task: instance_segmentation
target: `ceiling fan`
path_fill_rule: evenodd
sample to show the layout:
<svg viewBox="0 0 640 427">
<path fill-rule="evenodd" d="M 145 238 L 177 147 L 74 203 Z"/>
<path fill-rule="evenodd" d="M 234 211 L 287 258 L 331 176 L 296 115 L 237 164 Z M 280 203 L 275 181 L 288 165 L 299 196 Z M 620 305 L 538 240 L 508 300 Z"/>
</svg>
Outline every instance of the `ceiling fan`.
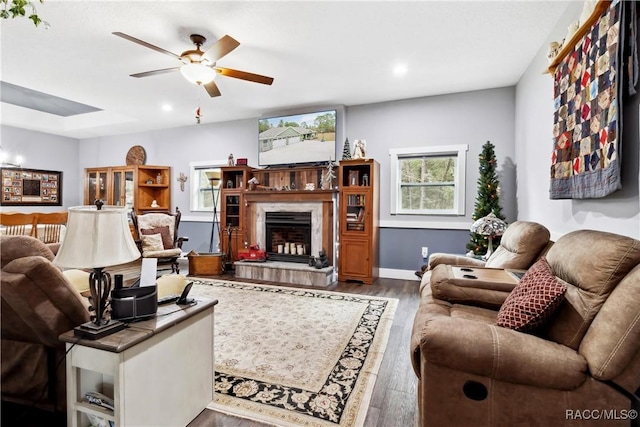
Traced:
<svg viewBox="0 0 640 427">
<path fill-rule="evenodd" d="M 216 66 L 216 62 L 239 46 L 239 42 L 228 35 L 224 36 L 204 52 L 200 48 L 206 41 L 205 37 L 194 33 L 189 37 L 197 49 L 187 50 L 178 55 L 156 46 L 121 32 L 112 32 L 117 36 L 170 56 L 182 62 L 182 66 L 137 73 L 130 76 L 139 78 L 168 73 L 180 70 L 184 77 L 191 82 L 203 86 L 211 97 L 216 97 L 222 95 L 214 81 L 215 76 L 219 74 L 230 77 L 268 85 L 272 84 L 274 78 L 237 70 Z"/>
</svg>

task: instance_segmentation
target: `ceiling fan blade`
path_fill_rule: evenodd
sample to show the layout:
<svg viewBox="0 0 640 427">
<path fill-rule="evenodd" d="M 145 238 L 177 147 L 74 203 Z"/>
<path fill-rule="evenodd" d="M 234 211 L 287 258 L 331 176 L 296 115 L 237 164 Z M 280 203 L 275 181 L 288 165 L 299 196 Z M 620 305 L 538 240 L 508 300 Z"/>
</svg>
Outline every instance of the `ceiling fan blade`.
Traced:
<svg viewBox="0 0 640 427">
<path fill-rule="evenodd" d="M 217 73 L 221 74 L 225 76 L 240 79 L 254 82 L 268 85 L 272 85 L 274 78 L 260 75 L 238 70 L 230 69 L 231 68 L 214 67 Z"/>
<path fill-rule="evenodd" d="M 238 41 L 227 35 L 225 35 L 211 46 L 203 55 L 203 58 L 205 58 L 211 62 L 214 63 L 232 51 L 240 45 Z"/>
<path fill-rule="evenodd" d="M 112 32 L 112 34 L 133 42 L 135 43 L 151 49 L 170 56 L 176 59 L 180 59 L 180 56 L 161 48 L 146 42 L 136 38 L 128 35 L 121 32 Z"/>
<path fill-rule="evenodd" d="M 204 85 L 204 86 L 210 97 L 216 97 L 221 95 L 221 94 L 218 87 L 217 86 L 214 81 L 212 81 L 208 83 Z"/>
<path fill-rule="evenodd" d="M 132 74 L 129 76 L 138 78 L 142 77 L 145 77 L 162 74 L 170 73 L 176 71 L 177 71 L 181 68 L 179 67 L 174 67 L 170 68 L 162 69 Z"/>
</svg>

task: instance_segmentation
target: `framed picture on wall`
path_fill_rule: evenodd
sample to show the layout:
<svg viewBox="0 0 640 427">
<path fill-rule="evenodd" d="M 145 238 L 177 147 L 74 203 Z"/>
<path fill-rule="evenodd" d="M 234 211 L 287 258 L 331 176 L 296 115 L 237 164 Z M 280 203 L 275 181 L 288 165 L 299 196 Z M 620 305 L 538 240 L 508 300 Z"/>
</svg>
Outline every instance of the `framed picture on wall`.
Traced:
<svg viewBox="0 0 640 427">
<path fill-rule="evenodd" d="M 0 168 L 0 176 L 2 180 L 2 194 L 0 201 L 0 206 L 62 206 L 62 172 L 45 170 L 17 168 Z"/>
</svg>

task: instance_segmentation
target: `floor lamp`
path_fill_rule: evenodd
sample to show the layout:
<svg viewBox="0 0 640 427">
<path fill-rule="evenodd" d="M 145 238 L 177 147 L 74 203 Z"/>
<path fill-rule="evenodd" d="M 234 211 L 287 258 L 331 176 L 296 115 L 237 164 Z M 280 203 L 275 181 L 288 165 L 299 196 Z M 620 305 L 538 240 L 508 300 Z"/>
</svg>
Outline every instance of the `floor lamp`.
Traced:
<svg viewBox="0 0 640 427">
<path fill-rule="evenodd" d="M 218 229 L 218 243 L 216 253 L 220 253 L 220 227 L 218 217 L 217 206 L 219 197 L 219 188 L 221 180 L 221 173 L 218 169 L 218 171 L 214 171 L 204 172 L 209 180 L 211 189 L 213 204 L 213 219 L 212 230 L 210 239 L 209 252 L 212 253 L 213 249 L 214 238 L 216 225 Z M 217 193 L 215 189 L 218 189 Z"/>
</svg>

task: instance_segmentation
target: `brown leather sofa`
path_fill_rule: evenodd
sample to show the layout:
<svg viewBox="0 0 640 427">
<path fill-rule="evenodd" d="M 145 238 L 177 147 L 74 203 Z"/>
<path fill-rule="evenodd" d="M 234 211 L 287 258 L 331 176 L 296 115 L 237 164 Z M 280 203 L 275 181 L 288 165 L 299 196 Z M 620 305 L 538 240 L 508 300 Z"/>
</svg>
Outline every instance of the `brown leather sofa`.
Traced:
<svg viewBox="0 0 640 427">
<path fill-rule="evenodd" d="M 32 405 L 49 410 L 64 411 L 66 406 L 65 360 L 65 345 L 58 340 L 59 335 L 89 320 L 88 301 L 52 262 L 54 254 L 42 241 L 29 236 L 0 236 L 0 260 L 1 268 L 0 283 L 1 381 L 2 400 Z"/>
<path fill-rule="evenodd" d="M 638 409 L 636 393 L 640 385 L 640 241 L 619 235 L 591 230 L 582 230 L 563 235 L 544 255 L 557 278 L 563 280 L 567 287 L 564 300 L 545 329 L 533 335 L 496 325 L 497 309 L 482 307 L 486 293 L 473 293 L 473 301 L 459 301 L 461 287 L 442 288 L 437 298 L 433 292 L 432 277 L 423 279 L 420 304 L 415 317 L 411 340 L 411 358 L 418 381 L 418 402 L 421 426 L 505 426 L 516 425 L 539 426 L 562 425 L 630 425 L 631 409 Z M 489 295 L 490 302 L 495 303 L 495 295 Z"/>
</svg>

